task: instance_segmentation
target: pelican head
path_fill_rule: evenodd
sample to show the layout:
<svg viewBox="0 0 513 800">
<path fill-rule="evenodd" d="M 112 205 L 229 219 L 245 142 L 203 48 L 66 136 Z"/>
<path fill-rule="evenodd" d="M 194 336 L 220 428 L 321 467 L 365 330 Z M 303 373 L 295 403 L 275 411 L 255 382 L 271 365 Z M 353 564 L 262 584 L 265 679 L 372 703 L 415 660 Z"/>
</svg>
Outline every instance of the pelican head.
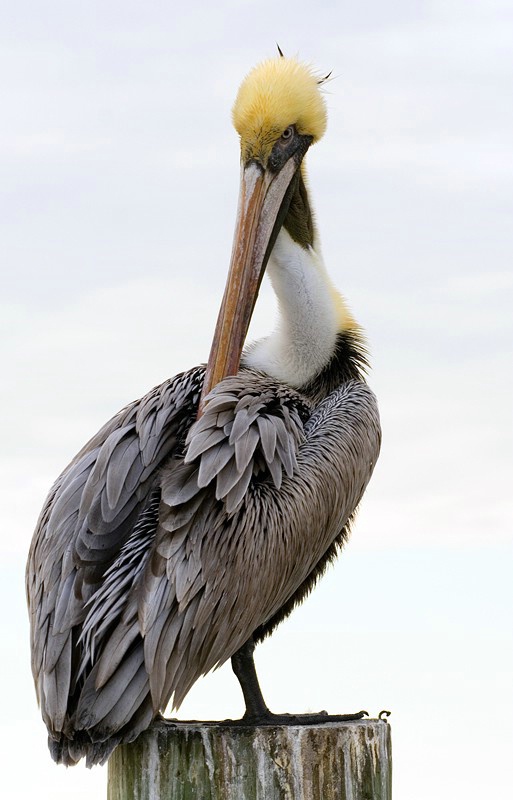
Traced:
<svg viewBox="0 0 513 800">
<path fill-rule="evenodd" d="M 238 371 L 241 354 L 263 274 L 278 234 L 287 214 L 305 154 L 312 143 L 321 138 L 326 128 L 326 107 L 320 88 L 322 81 L 308 66 L 293 59 L 280 56 L 257 65 L 247 76 L 240 87 L 232 112 L 234 125 L 240 137 L 241 151 L 241 177 L 238 213 L 229 273 L 206 373 L 202 398 L 223 378 Z"/>
<path fill-rule="evenodd" d="M 320 80 L 308 66 L 290 58 L 282 57 L 268 60 L 256 66 L 248 75 L 240 87 L 232 112 L 234 126 L 240 136 L 242 162 L 246 163 L 253 158 L 266 166 L 284 133 L 294 127 L 298 137 L 297 146 L 304 136 L 303 147 L 320 139 L 325 132 L 327 120 L 325 102 L 320 89 Z"/>
</svg>

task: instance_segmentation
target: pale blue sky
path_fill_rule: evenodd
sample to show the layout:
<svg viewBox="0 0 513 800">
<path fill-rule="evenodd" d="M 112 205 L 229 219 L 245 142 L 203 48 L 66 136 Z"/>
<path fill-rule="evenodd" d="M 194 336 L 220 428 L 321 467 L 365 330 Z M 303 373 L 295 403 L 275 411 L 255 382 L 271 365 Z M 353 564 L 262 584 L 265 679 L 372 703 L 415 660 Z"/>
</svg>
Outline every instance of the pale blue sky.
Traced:
<svg viewBox="0 0 513 800">
<path fill-rule="evenodd" d="M 508 2 L 455 0 L 384 3 L 375 0 L 287 4 L 225 1 L 215 4 L 148 2 L 0 2 L 0 247 L 4 375 L 0 464 L 2 493 L 2 723 L 3 784 L 9 797 L 51 799 L 105 797 L 105 771 L 57 768 L 50 760 L 30 678 L 22 572 L 33 528 L 49 484 L 82 444 L 118 409 L 166 377 L 206 359 L 230 253 L 239 175 L 237 139 L 230 122 L 230 109 L 240 80 L 255 62 L 274 54 L 275 43 L 335 76 L 328 86 L 329 127 L 325 138 L 308 156 L 309 176 L 327 268 L 369 335 L 373 364 L 370 381 L 380 401 L 384 434 L 382 455 L 347 549 L 307 602 L 256 653 L 267 701 L 275 710 L 392 710 L 395 800 L 480 800 L 505 793 L 513 737 L 512 548 L 512 270 L 513 124 L 512 85 L 513 16 Z M 237 683 L 227 666 L 195 687 L 182 708 L 183 717 L 232 717 L 243 710 Z M 274 316 L 272 292 L 264 285 L 253 326 L 254 336 L 268 331 Z"/>
</svg>

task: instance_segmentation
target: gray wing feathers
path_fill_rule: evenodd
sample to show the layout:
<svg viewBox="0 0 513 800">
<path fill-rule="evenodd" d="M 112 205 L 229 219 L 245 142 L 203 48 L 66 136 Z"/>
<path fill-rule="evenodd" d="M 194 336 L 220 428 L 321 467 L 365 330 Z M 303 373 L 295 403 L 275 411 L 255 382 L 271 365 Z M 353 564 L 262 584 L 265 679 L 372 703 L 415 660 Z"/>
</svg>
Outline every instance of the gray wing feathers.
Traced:
<svg viewBox="0 0 513 800">
<path fill-rule="evenodd" d="M 89 604 L 102 583 L 105 574 L 127 541 L 155 483 L 158 469 L 184 436 L 197 403 L 203 375 L 203 368 L 197 368 L 163 384 L 116 415 L 82 450 L 59 478 L 49 494 L 36 528 L 27 565 L 27 592 L 31 622 L 32 667 L 42 711 L 52 735 L 59 736 L 66 726 L 66 717 L 71 711 L 66 705 L 79 680 L 83 681 L 86 668 L 121 607 L 110 598 L 104 609 Z M 131 645 L 120 641 L 118 653 L 125 654 Z M 89 613 L 92 619 L 83 627 L 81 638 L 76 632 L 85 621 Z M 133 578 L 125 574 L 122 579 L 130 585 Z M 119 669 L 125 669 L 123 658 L 118 658 Z M 84 697 L 93 690 L 87 685 Z"/>
<path fill-rule="evenodd" d="M 280 485 L 282 471 L 291 476 L 294 470 L 296 450 L 303 438 L 303 426 L 298 410 L 298 395 L 284 386 L 269 384 L 269 379 L 254 372 L 249 381 L 247 372 L 237 376 L 225 379 L 210 395 L 201 419 L 192 426 L 187 437 L 187 449 L 184 460 L 185 464 L 199 463 L 197 486 L 202 487 L 209 485 L 216 478 L 216 499 L 225 501 L 226 512 L 231 513 L 240 506 L 252 476 L 260 470 L 268 468 L 276 486 Z"/>
</svg>

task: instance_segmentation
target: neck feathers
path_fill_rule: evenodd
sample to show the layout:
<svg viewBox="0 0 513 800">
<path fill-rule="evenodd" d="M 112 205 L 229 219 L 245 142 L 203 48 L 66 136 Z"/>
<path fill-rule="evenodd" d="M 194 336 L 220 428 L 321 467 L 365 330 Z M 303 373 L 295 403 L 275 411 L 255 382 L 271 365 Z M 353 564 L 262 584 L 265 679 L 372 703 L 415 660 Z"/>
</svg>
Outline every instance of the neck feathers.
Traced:
<svg viewBox="0 0 513 800">
<path fill-rule="evenodd" d="M 290 197 L 289 206 L 284 221 L 283 226 L 293 240 L 304 248 L 313 247 L 316 234 L 312 211 L 309 201 L 305 180 L 304 168 L 302 165 L 296 174 Z"/>
<path fill-rule="evenodd" d="M 260 370 L 293 387 L 299 388 L 309 383 L 329 365 L 336 351 L 338 335 L 345 331 L 355 331 L 358 327 L 348 311 L 342 298 L 334 288 L 327 274 L 319 251 L 311 246 L 305 247 L 295 241 L 284 225 L 279 234 L 268 263 L 268 272 L 278 300 L 279 316 L 277 327 L 271 335 L 251 345 L 243 360 L 247 366 Z"/>
<path fill-rule="evenodd" d="M 343 299 L 334 287 L 324 266 L 304 178 L 304 172 L 300 169 L 290 195 L 288 210 L 269 259 L 267 270 L 278 300 L 279 317 L 276 329 L 271 335 L 250 345 L 244 356 L 244 365 L 264 372 L 294 388 L 312 386 L 312 393 L 316 394 L 315 382 L 322 374 L 324 386 L 330 369 L 334 370 L 333 379 L 339 383 L 345 378 L 341 365 L 347 355 L 351 376 L 360 376 L 360 367 L 365 363 L 365 350 L 360 329 L 348 310 Z M 356 355 L 352 363 L 348 349 Z"/>
</svg>

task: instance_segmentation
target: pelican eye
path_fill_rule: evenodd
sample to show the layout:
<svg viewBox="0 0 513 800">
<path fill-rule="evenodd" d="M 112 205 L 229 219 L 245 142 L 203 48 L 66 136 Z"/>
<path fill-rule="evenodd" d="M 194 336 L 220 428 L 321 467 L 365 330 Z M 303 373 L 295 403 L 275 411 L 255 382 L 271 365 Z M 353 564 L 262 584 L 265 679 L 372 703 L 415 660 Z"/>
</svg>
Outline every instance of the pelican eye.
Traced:
<svg viewBox="0 0 513 800">
<path fill-rule="evenodd" d="M 294 133 L 294 126 L 290 124 L 283 132 L 281 136 L 281 139 L 285 141 L 291 139 Z"/>
</svg>

